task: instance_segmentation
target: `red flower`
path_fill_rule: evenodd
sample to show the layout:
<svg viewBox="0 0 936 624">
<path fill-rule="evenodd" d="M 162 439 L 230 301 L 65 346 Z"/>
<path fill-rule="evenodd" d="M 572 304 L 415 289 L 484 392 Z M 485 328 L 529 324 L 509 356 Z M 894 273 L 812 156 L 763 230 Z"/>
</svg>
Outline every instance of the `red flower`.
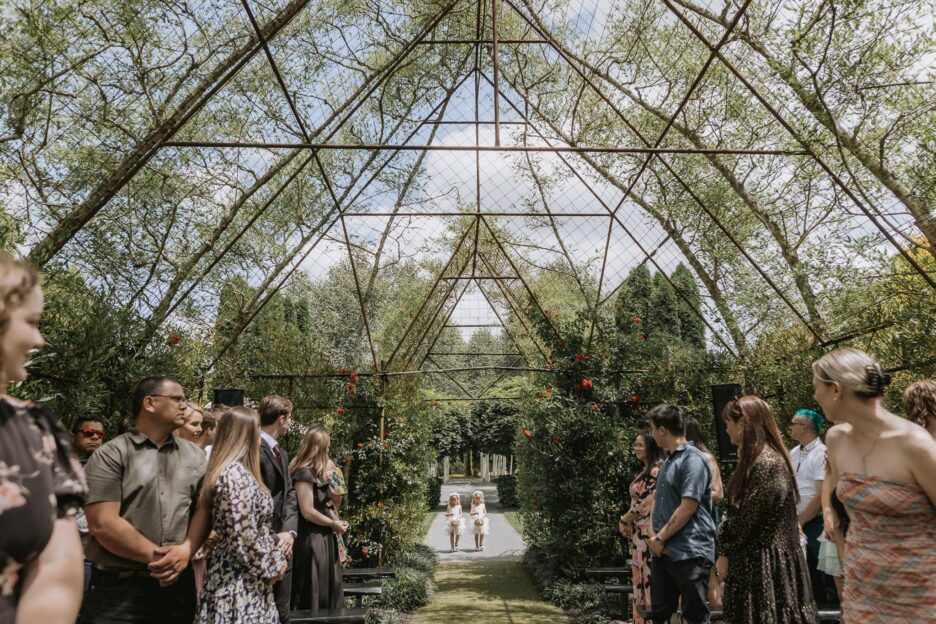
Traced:
<svg viewBox="0 0 936 624">
<path fill-rule="evenodd" d="M 549 314 L 549 310 L 548 308 L 544 308 L 543 311 L 544 315 L 548 315 Z"/>
<path fill-rule="evenodd" d="M 337 407 L 337 414 L 339 415 L 343 415 L 345 414 L 345 410 L 343 407 L 339 407 L 338 409 Z"/>
<path fill-rule="evenodd" d="M 639 316 L 635 316 L 637 317 L 634 317 L 633 322 L 636 324 L 641 324 L 641 319 Z"/>
<path fill-rule="evenodd" d="M 640 334 L 639 339 L 641 340 L 645 340 L 646 338 L 647 337 L 643 334 Z"/>
<path fill-rule="evenodd" d="M 581 384 L 582 388 L 586 389 L 587 390 L 591 389 L 593 387 L 593 383 L 590 379 L 586 378 L 582 380 Z"/>
<path fill-rule="evenodd" d="M 353 398 L 355 390 L 355 384 L 351 383 L 350 382 L 347 386 L 349 397 Z"/>
<path fill-rule="evenodd" d="M 550 387 L 548 387 L 545 392 L 545 397 L 547 398 L 551 396 L 552 392 L 552 388 Z"/>
<path fill-rule="evenodd" d="M 577 392 L 582 390 L 582 385 L 577 383 L 575 385 L 574 383 L 573 390 Z"/>
<path fill-rule="evenodd" d="M 365 548 L 363 548 L 362 551 L 362 555 L 367 556 L 369 553 L 369 549 Z"/>
<path fill-rule="evenodd" d="M 630 398 L 630 402 L 635 403 L 636 403 L 640 402 L 641 398 L 638 394 L 632 394 Z"/>
<path fill-rule="evenodd" d="M 358 442 L 357 444 L 357 448 L 359 449 L 363 448 L 364 444 L 362 442 Z"/>
<path fill-rule="evenodd" d="M 342 375 L 343 374 L 347 374 L 348 370 L 346 367 L 342 367 L 340 371 Z"/>
<path fill-rule="evenodd" d="M 577 361 L 584 361 L 586 358 L 584 353 L 580 352 L 575 356 Z"/>
<path fill-rule="evenodd" d="M 172 334 L 169 336 L 169 340 L 174 343 L 178 343 L 180 340 L 180 336 L 177 334 Z"/>
<path fill-rule="evenodd" d="M 384 503 L 382 502 L 378 502 L 377 506 L 379 509 L 383 509 L 384 507 Z"/>
<path fill-rule="evenodd" d="M 530 430 L 525 428 L 524 430 L 523 428 L 523 435 L 528 439 L 532 439 L 534 433 Z"/>
<path fill-rule="evenodd" d="M 600 407 L 598 403 L 592 403 L 592 408 L 594 411 L 598 411 Z"/>
<path fill-rule="evenodd" d="M 558 438 L 553 438 L 552 440 L 552 444 L 556 446 L 558 446 L 561 444 L 561 440 Z"/>
<path fill-rule="evenodd" d="M 350 378 L 351 382 L 355 382 L 358 376 L 358 375 L 355 370 L 350 373 Z"/>
<path fill-rule="evenodd" d="M 352 460 L 352 457 L 349 455 L 344 457 L 344 463 L 346 464 L 350 464 Z"/>
</svg>

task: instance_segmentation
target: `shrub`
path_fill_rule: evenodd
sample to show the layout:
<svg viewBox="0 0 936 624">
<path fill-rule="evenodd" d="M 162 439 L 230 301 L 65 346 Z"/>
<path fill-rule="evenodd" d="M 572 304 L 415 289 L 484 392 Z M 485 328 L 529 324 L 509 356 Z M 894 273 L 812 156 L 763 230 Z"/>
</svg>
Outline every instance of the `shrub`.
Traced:
<svg viewBox="0 0 936 624">
<path fill-rule="evenodd" d="M 604 600 L 605 594 L 602 584 L 592 582 L 579 583 L 560 580 L 549 584 L 543 591 L 544 598 L 553 604 L 565 610 L 589 611 L 600 606 Z"/>
<path fill-rule="evenodd" d="M 403 621 L 399 612 L 393 609 L 381 608 L 369 608 L 365 616 L 365 624 L 402 624 Z"/>
<path fill-rule="evenodd" d="M 439 507 L 440 503 L 443 480 L 441 477 L 429 477 L 427 480 L 427 500 L 428 510 L 434 511 Z"/>
<path fill-rule="evenodd" d="M 384 582 L 382 595 L 373 603 L 382 608 L 408 612 L 413 611 L 427 604 L 437 588 L 431 574 L 411 568 L 398 568 L 396 576 Z"/>
<path fill-rule="evenodd" d="M 498 499 L 501 506 L 506 507 L 517 507 L 520 503 L 517 490 L 517 478 L 513 475 L 503 475 L 495 479 L 497 490 Z"/>
<path fill-rule="evenodd" d="M 433 576 L 438 563 L 438 559 L 432 548 L 424 544 L 418 544 L 412 548 L 404 551 L 400 551 L 392 555 L 388 560 L 388 564 L 397 568 L 409 568 Z"/>
</svg>

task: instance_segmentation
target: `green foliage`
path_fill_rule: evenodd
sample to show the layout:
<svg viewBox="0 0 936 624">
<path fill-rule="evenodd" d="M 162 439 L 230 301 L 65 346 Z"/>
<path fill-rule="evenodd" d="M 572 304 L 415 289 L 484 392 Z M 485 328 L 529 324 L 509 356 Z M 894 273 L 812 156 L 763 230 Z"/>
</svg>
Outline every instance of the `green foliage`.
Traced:
<svg viewBox="0 0 936 624">
<path fill-rule="evenodd" d="M 426 487 L 426 508 L 431 511 L 436 510 L 440 504 L 443 481 L 442 477 L 428 477 Z"/>
<path fill-rule="evenodd" d="M 629 273 L 618 293 L 615 306 L 616 310 L 615 321 L 618 331 L 628 333 L 636 332 L 639 328 L 634 328 L 634 319 L 647 317 L 652 307 L 653 281 L 649 270 L 645 264 L 640 264 Z"/>
<path fill-rule="evenodd" d="M 599 607 L 604 601 L 605 594 L 602 583 L 591 582 L 579 583 L 560 580 L 551 583 L 544 589 L 543 596 L 550 602 L 561 608 L 568 610 L 587 611 Z"/>
<path fill-rule="evenodd" d="M 519 507 L 519 502 L 517 483 L 517 477 L 514 475 L 501 475 L 495 479 L 499 504 L 504 507 Z"/>
<path fill-rule="evenodd" d="M 701 309 L 701 298 L 697 283 L 691 272 L 684 264 L 680 263 L 673 272 L 671 278 L 676 288 L 684 297 L 677 297 L 676 307 L 680 330 L 679 334 L 685 343 L 699 349 L 705 349 L 705 325 L 698 313 Z"/>
<path fill-rule="evenodd" d="M 427 604 L 437 588 L 431 573 L 411 568 L 397 568 L 396 576 L 386 580 L 383 584 L 383 592 L 375 602 L 375 606 L 387 609 L 408 612 L 413 611 Z"/>
<path fill-rule="evenodd" d="M 679 299 L 673 287 L 663 274 L 658 272 L 654 275 L 650 312 L 648 316 L 647 330 L 650 336 L 655 338 L 667 336 L 678 339 L 681 335 L 681 324 L 679 312 Z"/>
</svg>

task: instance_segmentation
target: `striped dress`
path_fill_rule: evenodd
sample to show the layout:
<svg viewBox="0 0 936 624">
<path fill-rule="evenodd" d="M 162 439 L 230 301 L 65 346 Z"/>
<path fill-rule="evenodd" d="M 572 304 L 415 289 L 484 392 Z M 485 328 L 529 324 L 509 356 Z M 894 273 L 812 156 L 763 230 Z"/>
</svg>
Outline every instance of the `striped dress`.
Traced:
<svg viewBox="0 0 936 624">
<path fill-rule="evenodd" d="M 936 619 L 936 508 L 919 486 L 892 482 L 874 476 L 846 473 L 839 477 L 837 491 L 849 514 L 851 522 L 847 536 L 844 567 L 843 619 L 850 624 L 890 624 L 932 622 Z"/>
</svg>

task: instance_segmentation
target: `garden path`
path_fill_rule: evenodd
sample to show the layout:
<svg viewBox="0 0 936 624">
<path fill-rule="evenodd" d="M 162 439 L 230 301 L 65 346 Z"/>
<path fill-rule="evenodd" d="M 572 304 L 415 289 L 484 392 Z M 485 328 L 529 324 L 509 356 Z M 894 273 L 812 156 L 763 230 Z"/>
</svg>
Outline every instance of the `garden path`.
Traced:
<svg viewBox="0 0 936 624">
<path fill-rule="evenodd" d="M 444 530 L 444 511 L 440 511 L 432 523 L 424 542 L 438 554 L 441 564 L 434 575 L 439 589 L 428 605 L 415 614 L 412 624 L 437 624 L 441 622 L 471 622 L 525 624 L 554 624 L 568 621 L 566 615 L 559 609 L 544 602 L 520 562 L 525 546 L 521 536 L 504 518 L 497 501 L 496 488 L 491 484 L 463 481 L 454 481 L 443 485 L 441 505 L 443 509 L 448 496 L 452 491 L 461 494 L 464 506 L 473 490 L 479 489 L 484 492 L 489 513 L 490 533 L 485 540 L 485 551 L 479 552 L 474 549 L 473 536 L 467 531 L 462 537 L 462 551 L 449 553 L 449 542 Z"/>
</svg>

